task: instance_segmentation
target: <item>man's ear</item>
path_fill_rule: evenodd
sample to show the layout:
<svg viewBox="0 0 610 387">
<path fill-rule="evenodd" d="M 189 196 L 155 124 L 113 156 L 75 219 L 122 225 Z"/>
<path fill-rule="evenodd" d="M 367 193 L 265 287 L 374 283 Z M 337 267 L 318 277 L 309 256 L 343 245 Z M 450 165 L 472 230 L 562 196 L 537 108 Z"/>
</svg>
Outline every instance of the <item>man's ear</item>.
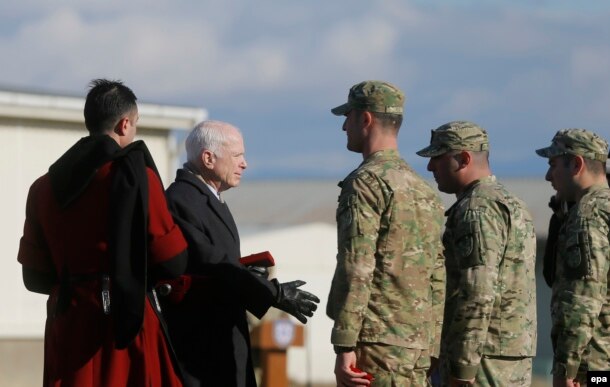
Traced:
<svg viewBox="0 0 610 387">
<path fill-rule="evenodd" d="M 365 125 L 369 125 L 373 122 L 374 118 L 373 114 L 371 112 L 367 111 L 362 111 L 361 114 L 361 118 L 362 120 Z"/>
<path fill-rule="evenodd" d="M 456 154 L 456 160 L 458 161 L 459 169 L 465 168 L 465 167 L 469 166 L 472 161 L 472 156 L 470 152 L 466 151 L 460 151 L 460 152 Z"/>
<path fill-rule="evenodd" d="M 572 175 L 576 176 L 582 173 L 584 170 L 586 164 L 584 159 L 581 155 L 576 155 L 572 157 L 572 161 L 570 163 L 570 167 Z"/>
<path fill-rule="evenodd" d="M 119 121 L 115 126 L 114 131 L 117 135 L 121 136 L 125 136 L 126 134 L 129 122 L 129 118 L 128 117 L 124 117 L 119 120 Z"/>
<path fill-rule="evenodd" d="M 367 135 L 368 135 L 373 125 L 375 117 L 369 112 L 367 111 L 362 111 L 359 118 L 363 128 L 365 137 Z"/>
<path fill-rule="evenodd" d="M 213 168 L 215 164 L 216 158 L 215 154 L 212 151 L 208 150 L 204 150 L 201 154 L 201 159 L 203 166 L 209 169 Z"/>
<path fill-rule="evenodd" d="M 367 127 L 372 125 L 375 118 L 371 112 L 367 111 L 362 111 L 361 115 L 361 119 L 363 124 L 363 126 Z"/>
</svg>

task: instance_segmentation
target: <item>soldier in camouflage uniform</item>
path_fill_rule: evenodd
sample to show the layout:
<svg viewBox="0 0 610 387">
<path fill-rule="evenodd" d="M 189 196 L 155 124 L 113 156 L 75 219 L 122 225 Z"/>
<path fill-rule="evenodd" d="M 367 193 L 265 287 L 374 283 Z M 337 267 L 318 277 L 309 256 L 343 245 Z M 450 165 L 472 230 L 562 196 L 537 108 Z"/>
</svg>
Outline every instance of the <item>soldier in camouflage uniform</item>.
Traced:
<svg viewBox="0 0 610 387">
<path fill-rule="evenodd" d="M 441 353 L 441 372 L 443 385 L 512 386 L 529 386 L 531 382 L 531 367 L 536 345 L 536 298 L 535 265 L 536 241 L 532 218 L 522 201 L 506 190 L 491 173 L 488 160 L 489 143 L 486 131 L 473 123 L 465 121 L 453 121 L 432 131 L 431 145 L 417 152 L 419 156 L 430 157 L 427 170 L 432 171 L 440 191 L 456 195 L 457 201 L 446 213 L 447 218 L 443 237 L 447 282 Z"/>
<path fill-rule="evenodd" d="M 610 370 L 610 296 L 608 292 L 610 257 L 610 191 L 607 180 L 605 164 L 608 156 L 608 143 L 593 132 L 581 129 L 564 129 L 555 134 L 551 146 L 535 151 L 541 156 L 549 159 L 549 168 L 545 180 L 550 181 L 557 193 L 556 198 L 561 201 L 574 203 L 564 215 L 565 219 L 560 227 L 556 243 L 554 272 L 550 279 L 552 286 L 551 308 L 552 324 L 551 336 L 554 350 L 553 373 L 554 386 L 569 386 L 586 383 L 586 370 Z"/>
<path fill-rule="evenodd" d="M 341 188 L 337 212 L 338 240 L 337 264 L 328 300 L 327 314 L 334 322 L 331 338 L 337 357 L 335 372 L 338 386 L 369 385 L 364 373 L 351 370 L 356 367 L 373 375 L 372 386 L 426 386 L 426 373 L 430 363 L 430 355 L 438 356 L 444 296 L 444 269 L 441 238 L 443 208 L 438 195 L 399 155 L 397 148 L 397 134 L 402 121 L 404 97 L 402 92 L 393 85 L 379 81 L 365 81 L 352 87 L 349 93 L 348 102 L 332 110 L 333 114 L 347 116 L 342 128 L 347 134 L 347 149 L 363 154 L 364 161 L 339 184 Z"/>
</svg>

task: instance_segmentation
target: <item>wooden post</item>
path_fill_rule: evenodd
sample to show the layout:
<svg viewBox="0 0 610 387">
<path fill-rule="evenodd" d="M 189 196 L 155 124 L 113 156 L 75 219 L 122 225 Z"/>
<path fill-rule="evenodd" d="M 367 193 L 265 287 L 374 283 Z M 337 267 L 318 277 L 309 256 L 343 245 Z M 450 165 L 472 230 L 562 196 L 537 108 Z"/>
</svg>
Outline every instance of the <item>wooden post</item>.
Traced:
<svg viewBox="0 0 610 387">
<path fill-rule="evenodd" d="M 287 364 L 287 351 L 290 346 L 304 346 L 304 330 L 302 325 L 298 325 L 287 319 L 277 319 L 279 320 L 264 321 L 259 325 L 254 328 L 250 334 L 252 347 L 260 349 L 262 372 L 262 387 L 288 387 Z"/>
</svg>

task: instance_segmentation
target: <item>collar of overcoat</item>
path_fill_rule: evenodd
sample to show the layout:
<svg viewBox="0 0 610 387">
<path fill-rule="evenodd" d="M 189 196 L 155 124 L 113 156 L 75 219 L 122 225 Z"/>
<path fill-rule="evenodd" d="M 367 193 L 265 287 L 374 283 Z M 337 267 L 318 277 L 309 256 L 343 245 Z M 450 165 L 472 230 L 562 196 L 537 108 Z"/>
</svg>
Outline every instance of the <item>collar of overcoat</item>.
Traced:
<svg viewBox="0 0 610 387">
<path fill-rule="evenodd" d="M 184 169 L 179 169 L 177 172 L 176 181 L 182 181 L 192 185 L 199 190 L 201 194 L 207 196 L 207 204 L 210 208 L 222 221 L 226 226 L 235 240 L 239 242 L 239 236 L 236 224 L 232 215 L 226 203 L 220 202 L 216 196 L 199 177 L 191 172 Z"/>
</svg>

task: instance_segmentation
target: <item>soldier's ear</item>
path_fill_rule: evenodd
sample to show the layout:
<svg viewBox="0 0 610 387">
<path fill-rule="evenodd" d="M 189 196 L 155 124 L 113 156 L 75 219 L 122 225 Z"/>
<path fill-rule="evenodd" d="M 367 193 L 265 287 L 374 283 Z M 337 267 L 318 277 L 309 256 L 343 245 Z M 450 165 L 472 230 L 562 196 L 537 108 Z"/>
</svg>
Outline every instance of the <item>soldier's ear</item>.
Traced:
<svg viewBox="0 0 610 387">
<path fill-rule="evenodd" d="M 585 161 L 583 157 L 579 155 L 575 155 L 574 157 L 573 155 L 571 162 L 570 161 L 570 166 L 572 174 L 576 176 L 583 172 L 584 169 L 586 165 Z"/>
<path fill-rule="evenodd" d="M 374 116 L 369 112 L 365 110 L 366 111 L 362 111 L 360 115 L 360 119 L 363 125 L 363 127 L 367 127 L 371 125 L 374 119 Z"/>
<path fill-rule="evenodd" d="M 466 151 L 462 151 L 457 154 L 457 160 L 461 169 L 471 164 L 472 160 L 472 156 L 470 152 Z"/>
</svg>

